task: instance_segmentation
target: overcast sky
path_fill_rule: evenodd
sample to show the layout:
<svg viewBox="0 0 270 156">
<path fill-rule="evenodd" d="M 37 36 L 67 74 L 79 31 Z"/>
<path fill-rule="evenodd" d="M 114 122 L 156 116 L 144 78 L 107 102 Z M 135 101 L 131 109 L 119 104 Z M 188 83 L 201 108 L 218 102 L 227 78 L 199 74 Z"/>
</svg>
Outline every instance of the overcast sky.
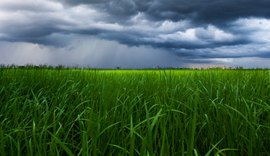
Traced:
<svg viewBox="0 0 270 156">
<path fill-rule="evenodd" d="M 266 0 L 144 0 L 22 0 L 0 0 L 0 64 L 14 64 L 18 65 L 33 64 L 60 65 L 106 68 L 113 68 L 117 67 L 128 68 L 171 67 L 206 67 L 221 66 L 232 67 L 241 66 L 249 68 L 264 67 L 270 68 L 270 1 Z"/>
</svg>

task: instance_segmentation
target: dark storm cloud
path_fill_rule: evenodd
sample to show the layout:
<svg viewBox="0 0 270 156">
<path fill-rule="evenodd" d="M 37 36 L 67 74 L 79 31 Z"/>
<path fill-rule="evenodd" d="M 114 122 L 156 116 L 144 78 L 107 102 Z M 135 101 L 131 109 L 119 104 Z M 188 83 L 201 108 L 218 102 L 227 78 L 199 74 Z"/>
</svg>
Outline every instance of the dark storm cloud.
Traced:
<svg viewBox="0 0 270 156">
<path fill-rule="evenodd" d="M 88 4 L 95 5 L 95 6 L 103 11 L 108 12 L 111 14 L 118 15 L 116 16 L 121 16 L 125 17 L 137 14 L 139 12 L 146 12 L 152 4 L 155 1 L 153 0 L 112 0 L 114 1 L 108 0 L 80 0 L 76 1 L 72 0 L 63 0 L 66 2 L 71 5 Z"/>
<path fill-rule="evenodd" d="M 126 27 L 132 25 L 129 21 L 129 19 L 139 14 L 143 14 L 144 20 L 155 22 L 171 21 L 176 22 L 186 20 L 190 21 L 190 25 L 183 30 L 175 30 L 164 35 L 162 32 L 145 33 L 142 28 L 141 31 L 131 29 L 119 32 L 120 31 L 113 31 L 95 30 L 96 34 L 95 35 L 106 39 L 119 41 L 118 42 L 132 46 L 149 45 L 153 47 L 166 49 L 172 51 L 179 49 L 192 49 L 195 51 L 198 49 L 212 48 L 211 49 L 224 46 L 245 45 L 255 42 L 251 35 L 258 30 L 246 29 L 241 29 L 243 23 L 235 23 L 238 19 L 245 18 L 264 18 L 266 19 L 270 17 L 270 1 L 264 0 L 260 0 L 256 1 L 252 0 L 190 0 L 115 0 L 114 1 L 104 0 L 99 1 L 95 0 L 81 0 L 77 1 L 69 0 L 64 1 L 71 6 L 83 4 L 94 6 L 100 11 L 108 13 L 111 17 L 107 21 L 119 23 Z M 193 35 L 197 39 L 191 40 L 183 38 L 186 36 L 184 31 L 190 28 L 196 29 Z M 220 34 L 213 36 L 212 32 L 223 31 L 223 34 L 228 34 L 222 39 L 216 39 Z M 206 27 L 213 25 L 214 29 L 210 30 Z M 90 30 L 83 32 L 91 34 L 94 32 Z M 183 35 L 181 39 L 177 38 L 177 35 Z M 134 24 L 140 24 L 140 21 Z M 154 25 L 152 29 L 156 29 Z M 227 36 L 231 34 L 231 38 Z M 179 31 L 184 33 L 178 33 Z M 218 54 L 222 56 L 224 54 Z"/>
<path fill-rule="evenodd" d="M 72 0 L 67 0 L 65 1 L 71 5 L 86 4 L 93 4 L 99 6 L 99 8 L 110 13 L 111 14 L 125 16 L 135 15 L 139 12 L 144 12 L 150 19 L 155 20 L 162 20 L 169 19 L 175 21 L 183 19 L 191 19 L 195 22 L 212 23 L 212 24 L 223 23 L 237 19 L 243 17 L 263 17 L 267 18 L 270 17 L 270 1 L 268 0 L 208 0 L 113 0 L 115 1 L 103 0 L 99 1 L 95 0 L 80 0 L 76 1 Z"/>
<path fill-rule="evenodd" d="M 99 40 L 111 41 L 118 46 L 126 45 L 130 48 L 135 48 L 146 47 L 164 51 L 191 62 L 204 63 L 211 62 L 216 58 L 222 58 L 226 59 L 231 58 L 256 57 L 262 58 L 269 57 L 270 31 L 270 1 L 266 0 L 259 0 L 255 1 L 251 0 L 64 0 L 60 1 L 56 0 L 27 0 L 23 1 L 9 0 L 0 0 L 0 41 L 35 43 L 43 45 L 64 48 L 68 47 L 79 38 L 84 37 L 93 37 Z"/>
<path fill-rule="evenodd" d="M 0 28 L 6 35 L 7 40 L 34 42 L 47 44 L 53 42 L 49 36 L 55 33 L 70 33 L 86 35 L 94 35 L 101 38 L 117 41 L 131 46 L 148 45 L 158 48 L 172 49 L 179 48 L 194 49 L 207 47 L 212 48 L 224 45 L 231 45 L 247 43 L 246 37 L 238 34 L 241 30 L 237 29 L 233 29 L 229 22 L 225 23 L 226 27 L 223 31 L 224 26 L 220 25 L 209 25 L 218 21 L 226 22 L 229 19 L 236 19 L 243 16 L 268 16 L 268 1 L 259 0 L 255 5 L 252 1 L 244 0 L 229 0 L 225 1 L 217 0 L 192 0 L 188 1 L 184 0 L 118 0 L 111 1 L 107 0 L 64 0 L 69 6 L 63 7 L 59 1 L 35 2 L 28 0 L 28 3 L 14 3 L 7 2 L 0 6 L 1 10 L 8 10 L 10 14 L 15 10 L 21 15 L 15 15 L 11 17 L 17 19 L 13 21 L 4 20 Z M 157 29 L 167 21 L 174 21 L 175 26 L 180 21 L 189 21 L 189 26 L 183 27 L 177 27 L 171 30 L 165 26 L 164 29 L 169 32 L 150 30 Z M 91 14 L 85 13 L 85 11 L 92 8 L 99 10 Z M 105 14 L 94 19 L 91 18 L 98 12 Z M 134 21 L 130 20 L 136 16 L 140 16 Z M 197 21 L 205 21 L 197 26 Z M 81 8 L 80 4 L 89 4 Z M 78 6 L 76 11 L 73 6 Z M 243 34 L 248 30 L 242 30 Z M 120 19 L 121 17 L 126 18 L 126 20 Z M 43 12 L 37 11 L 39 8 Z M 190 32 L 192 28 L 195 32 Z M 193 40 L 188 38 L 193 36 Z M 79 14 L 74 17 L 73 14 Z M 60 17 L 64 14 L 64 18 Z M 45 11 L 49 13 L 43 13 Z"/>
</svg>

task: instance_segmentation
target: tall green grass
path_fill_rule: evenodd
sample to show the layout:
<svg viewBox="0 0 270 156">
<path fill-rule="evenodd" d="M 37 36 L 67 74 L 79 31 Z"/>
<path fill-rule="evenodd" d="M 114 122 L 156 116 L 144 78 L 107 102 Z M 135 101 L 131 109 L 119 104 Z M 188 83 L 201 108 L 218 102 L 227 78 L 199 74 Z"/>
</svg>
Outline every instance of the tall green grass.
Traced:
<svg viewBox="0 0 270 156">
<path fill-rule="evenodd" d="M 270 143 L 270 72 L 266 70 L 140 70 L 89 70 L 17 69 L 0 69 L 0 155 L 28 155 L 32 156 L 41 155 L 123 155 L 241 155 L 270 155 L 269 149 Z"/>
</svg>

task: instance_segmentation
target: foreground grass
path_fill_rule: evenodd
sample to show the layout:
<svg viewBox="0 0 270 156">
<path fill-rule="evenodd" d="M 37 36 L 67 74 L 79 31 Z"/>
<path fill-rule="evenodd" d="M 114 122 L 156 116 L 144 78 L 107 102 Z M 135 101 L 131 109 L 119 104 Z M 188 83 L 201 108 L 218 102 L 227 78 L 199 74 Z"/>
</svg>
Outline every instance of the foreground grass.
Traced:
<svg viewBox="0 0 270 156">
<path fill-rule="evenodd" d="M 208 70 L 204 71 L 178 70 L 152 70 L 131 71 L 117 70 L 63 70 L 41 69 L 0 69 L 0 155 L 95 155 L 200 155 L 270 155 L 269 149 L 270 143 L 270 73 L 266 70 Z"/>
</svg>

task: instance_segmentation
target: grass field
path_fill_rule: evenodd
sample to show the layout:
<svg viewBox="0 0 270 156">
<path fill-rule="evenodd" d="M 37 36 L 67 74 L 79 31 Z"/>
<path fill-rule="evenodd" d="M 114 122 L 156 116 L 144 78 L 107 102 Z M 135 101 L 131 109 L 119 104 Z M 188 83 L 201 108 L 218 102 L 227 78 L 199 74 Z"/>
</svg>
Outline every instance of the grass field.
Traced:
<svg viewBox="0 0 270 156">
<path fill-rule="evenodd" d="M 0 68 L 0 155 L 27 155 L 31 156 L 42 155 L 132 155 L 162 155 L 166 156 L 195 155 L 270 155 L 270 72 L 266 70 L 108 70 L 50 69 L 8 69 Z"/>
</svg>

